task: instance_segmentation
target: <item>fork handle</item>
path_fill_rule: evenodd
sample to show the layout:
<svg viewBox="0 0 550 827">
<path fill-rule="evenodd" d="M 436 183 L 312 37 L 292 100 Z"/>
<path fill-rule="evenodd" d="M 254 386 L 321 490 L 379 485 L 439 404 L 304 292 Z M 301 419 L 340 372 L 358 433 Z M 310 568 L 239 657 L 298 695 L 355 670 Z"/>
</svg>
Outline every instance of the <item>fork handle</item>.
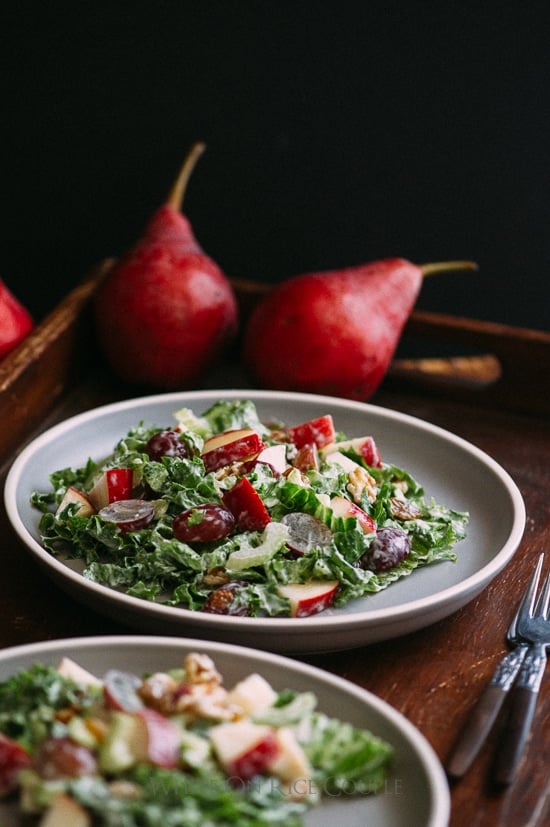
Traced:
<svg viewBox="0 0 550 827">
<path fill-rule="evenodd" d="M 454 778 L 461 778 L 467 771 L 479 752 L 496 719 L 506 697 L 521 666 L 526 650 L 525 645 L 519 645 L 501 659 L 490 681 L 485 688 L 475 705 L 469 719 L 460 734 L 447 761 L 446 768 L 448 775 Z"/>
<path fill-rule="evenodd" d="M 517 683 L 512 692 L 510 711 L 504 734 L 503 740 L 498 752 L 493 779 L 500 785 L 508 785 L 512 782 L 530 734 L 532 722 L 535 714 L 538 693 L 546 665 L 546 655 L 545 646 L 533 646 L 528 652 L 521 668 Z"/>
<path fill-rule="evenodd" d="M 479 752 L 487 736 L 491 729 L 506 696 L 507 692 L 498 686 L 488 685 L 478 700 L 447 761 L 446 768 L 448 775 L 454 778 L 460 778 L 465 774 Z"/>
</svg>

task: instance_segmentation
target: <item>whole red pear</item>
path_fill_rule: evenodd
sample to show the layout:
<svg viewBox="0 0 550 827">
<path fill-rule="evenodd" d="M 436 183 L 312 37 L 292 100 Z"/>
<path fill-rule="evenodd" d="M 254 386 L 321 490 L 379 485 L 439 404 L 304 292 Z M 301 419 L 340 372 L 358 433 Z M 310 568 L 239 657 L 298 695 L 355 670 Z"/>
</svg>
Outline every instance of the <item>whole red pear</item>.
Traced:
<svg viewBox="0 0 550 827">
<path fill-rule="evenodd" d="M 178 389 L 192 386 L 236 336 L 238 317 L 237 303 L 231 284 L 220 268 L 201 248 L 195 238 L 189 221 L 180 211 L 186 186 L 197 159 L 205 148 L 204 144 L 194 144 L 166 202 L 152 216 L 141 238 L 130 251 L 115 264 L 101 284 L 95 299 L 95 315 L 98 338 L 108 361 L 119 376 L 130 383 L 149 385 L 165 389 Z"/>
<path fill-rule="evenodd" d="M 0 280 L 0 358 L 4 357 L 22 341 L 34 327 L 34 323 L 30 314 L 8 288 L 2 280 Z"/>
<path fill-rule="evenodd" d="M 343 269 L 294 276 L 278 284 L 265 295 L 249 317 L 243 339 L 243 362 L 248 373 L 261 387 L 333 395 L 356 400 L 366 400 L 375 392 L 387 371 L 400 339 L 405 324 L 414 306 L 425 275 L 445 269 L 475 269 L 472 262 L 452 262 L 418 266 L 402 258 L 391 258 Z"/>
</svg>

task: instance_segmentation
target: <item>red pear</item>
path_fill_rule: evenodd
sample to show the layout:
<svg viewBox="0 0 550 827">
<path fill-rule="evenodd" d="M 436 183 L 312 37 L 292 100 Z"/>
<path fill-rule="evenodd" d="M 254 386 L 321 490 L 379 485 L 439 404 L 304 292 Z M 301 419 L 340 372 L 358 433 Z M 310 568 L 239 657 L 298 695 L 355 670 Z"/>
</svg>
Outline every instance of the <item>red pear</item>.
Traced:
<svg viewBox="0 0 550 827">
<path fill-rule="evenodd" d="M 217 264 L 205 254 L 195 238 L 189 221 L 180 211 L 188 180 L 198 158 L 206 147 L 201 143 L 192 147 L 167 200 L 151 218 L 142 237 L 129 252 L 114 265 L 100 286 L 95 303 L 96 326 L 99 340 L 108 361 L 119 376 L 130 383 L 149 385 L 165 389 L 178 389 L 192 386 L 236 336 L 238 320 L 237 302 L 230 282 Z"/>
<path fill-rule="evenodd" d="M 26 309 L 16 298 L 3 282 L 4 281 L 0 280 L 0 358 L 4 357 L 22 341 L 34 327 L 34 323 L 32 317 Z"/>
<path fill-rule="evenodd" d="M 470 262 L 451 262 L 417 266 L 403 258 L 381 260 L 355 267 L 296 276 L 280 283 L 267 293 L 253 311 L 248 321 L 243 339 L 243 362 L 250 376 L 263 387 L 332 395 L 358 400 L 366 400 L 375 392 L 387 371 L 400 339 L 405 324 L 415 304 L 424 276 L 442 270 L 475 269 L 476 265 Z"/>
</svg>

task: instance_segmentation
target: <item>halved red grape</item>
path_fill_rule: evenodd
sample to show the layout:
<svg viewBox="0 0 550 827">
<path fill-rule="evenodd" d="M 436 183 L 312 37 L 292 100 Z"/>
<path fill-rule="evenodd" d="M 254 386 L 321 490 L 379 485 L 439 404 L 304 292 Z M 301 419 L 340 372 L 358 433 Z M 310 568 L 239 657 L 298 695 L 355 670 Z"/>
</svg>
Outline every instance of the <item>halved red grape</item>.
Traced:
<svg viewBox="0 0 550 827">
<path fill-rule="evenodd" d="M 129 712 L 133 712 L 143 708 L 143 703 L 137 691 L 142 686 L 142 681 L 134 674 L 113 668 L 106 672 L 103 679 L 105 703 L 109 708 Z"/>
<path fill-rule="evenodd" d="M 190 451 L 188 445 L 180 439 L 178 432 L 171 430 L 165 430 L 153 435 L 148 441 L 145 447 L 145 451 L 152 461 L 160 461 L 163 456 L 182 458 L 186 458 L 190 456 Z"/>
<path fill-rule="evenodd" d="M 192 543 L 201 543 L 217 541 L 229 535 L 235 526 L 235 518 L 229 510 L 220 505 L 213 503 L 209 503 L 191 507 L 182 512 L 174 518 L 172 527 L 174 535 L 179 542 Z"/>
<path fill-rule="evenodd" d="M 361 558 L 359 563 L 362 568 L 377 572 L 382 572 L 392 568 L 404 560 L 410 552 L 411 542 L 409 535 L 400 528 L 387 526 L 378 529 L 375 537 L 369 548 Z"/>
<path fill-rule="evenodd" d="M 119 529 L 124 532 L 129 531 L 135 531 L 146 527 L 152 522 L 155 513 L 152 503 L 146 500 L 140 499 L 128 499 L 114 502 L 104 507 L 98 512 L 98 516 L 104 520 L 116 524 Z"/>
<path fill-rule="evenodd" d="M 282 517 L 281 522 L 287 526 L 289 530 L 289 535 L 287 544 L 290 549 L 298 554 L 305 554 L 313 548 L 317 548 L 330 545 L 332 541 L 332 534 L 327 525 L 317 518 L 306 513 L 298 512 L 293 512 Z"/>
<path fill-rule="evenodd" d="M 41 745 L 33 757 L 33 767 L 42 778 L 50 780 L 68 777 L 74 778 L 86 775 L 94 775 L 97 771 L 97 762 L 93 753 L 89 748 L 77 743 L 68 737 L 49 737 Z"/>
</svg>

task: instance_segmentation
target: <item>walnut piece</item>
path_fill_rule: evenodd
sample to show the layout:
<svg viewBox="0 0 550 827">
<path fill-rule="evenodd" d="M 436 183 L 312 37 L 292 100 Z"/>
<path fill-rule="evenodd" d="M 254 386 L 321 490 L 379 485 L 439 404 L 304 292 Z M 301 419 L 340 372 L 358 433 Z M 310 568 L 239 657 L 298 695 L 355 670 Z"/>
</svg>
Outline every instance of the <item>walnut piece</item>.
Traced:
<svg viewBox="0 0 550 827">
<path fill-rule="evenodd" d="M 364 492 L 366 491 L 368 499 L 371 503 L 375 501 L 377 492 L 375 480 L 366 469 L 358 466 L 351 471 L 348 475 L 348 480 L 347 489 L 356 504 L 360 504 Z"/>
<path fill-rule="evenodd" d="M 219 685 L 223 682 L 220 674 L 217 670 L 213 661 L 208 655 L 196 653 L 193 652 L 187 655 L 184 660 L 184 666 L 186 677 L 186 682 L 192 684 L 202 684 L 206 683 L 210 684 Z"/>
<path fill-rule="evenodd" d="M 179 683 L 166 673 L 155 673 L 144 680 L 139 690 L 139 694 L 146 704 L 164 715 L 184 714 L 189 720 L 204 719 L 219 721 L 233 721 L 239 714 L 238 709 L 227 701 L 228 692 L 222 685 L 222 679 L 211 658 L 205 654 L 191 653 L 184 659 L 185 679 L 184 683 Z"/>
</svg>

